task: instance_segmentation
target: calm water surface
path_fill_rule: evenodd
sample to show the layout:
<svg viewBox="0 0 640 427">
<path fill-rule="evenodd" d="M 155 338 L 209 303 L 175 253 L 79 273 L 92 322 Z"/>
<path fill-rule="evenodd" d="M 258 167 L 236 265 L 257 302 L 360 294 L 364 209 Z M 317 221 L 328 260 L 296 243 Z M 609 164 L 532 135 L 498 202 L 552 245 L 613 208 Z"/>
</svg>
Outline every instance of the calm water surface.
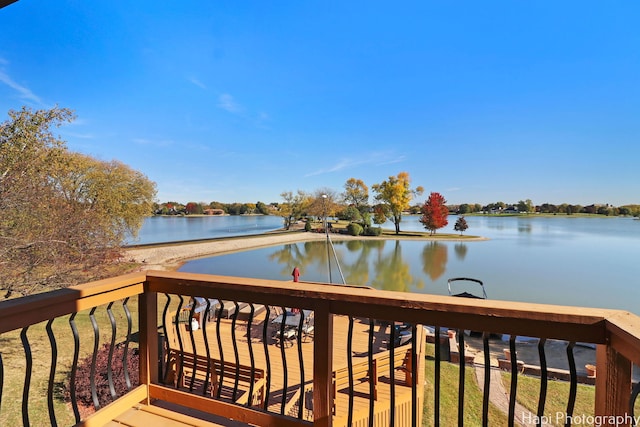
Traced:
<svg viewBox="0 0 640 427">
<path fill-rule="evenodd" d="M 214 238 L 258 234 L 282 228 L 283 221 L 281 217 L 273 216 L 256 215 L 236 216 L 200 216 L 196 217 L 164 216 L 150 217 L 146 218 L 137 238 L 129 238 L 127 244 L 143 244 Z"/>
<path fill-rule="evenodd" d="M 465 234 L 488 237 L 487 241 L 461 242 L 442 242 L 407 240 L 373 240 L 333 242 L 346 283 L 372 286 L 379 289 L 447 295 L 447 278 L 461 276 L 483 279 L 489 298 L 494 299 L 624 309 L 640 315 L 640 286 L 638 262 L 640 251 L 640 221 L 629 218 L 583 218 L 561 217 L 544 218 L 533 217 L 467 217 L 469 228 Z M 182 266 L 182 271 L 285 280 L 291 280 L 291 272 L 297 265 L 304 280 L 328 282 L 329 278 L 326 242 L 308 242 L 277 246 L 191 261 Z M 416 217 L 404 217 L 401 226 L 402 231 L 424 230 Z M 332 256 L 331 281 L 341 283 L 340 273 Z M 441 232 L 451 232 L 455 217 L 451 217 L 449 226 Z"/>
</svg>

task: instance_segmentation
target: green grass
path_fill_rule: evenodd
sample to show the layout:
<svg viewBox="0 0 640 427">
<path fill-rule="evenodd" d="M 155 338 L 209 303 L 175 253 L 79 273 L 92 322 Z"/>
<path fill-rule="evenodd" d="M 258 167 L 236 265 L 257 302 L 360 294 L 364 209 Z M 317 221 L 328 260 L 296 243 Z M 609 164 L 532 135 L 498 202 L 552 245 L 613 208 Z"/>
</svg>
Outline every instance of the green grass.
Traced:
<svg viewBox="0 0 640 427">
<path fill-rule="evenodd" d="M 407 238 L 418 238 L 425 239 L 423 238 L 436 239 L 474 239 L 479 236 L 465 235 L 461 235 L 458 233 L 437 233 L 433 235 L 428 231 L 420 232 L 422 231 L 401 231 L 397 235 L 393 229 L 382 229 L 381 237 L 392 238 L 402 237 Z M 351 221 L 340 220 L 336 221 L 331 219 L 330 223 L 334 232 L 346 229 L 350 222 Z M 312 223 L 312 230 L 316 231 L 322 229 L 323 225 L 322 221 L 316 221 Z M 359 236 L 365 239 L 370 236 Z M 373 227 L 377 227 L 375 224 Z"/>
<path fill-rule="evenodd" d="M 440 239 L 444 240 L 449 239 L 457 239 L 455 240 L 464 239 L 475 239 L 480 236 L 466 235 L 461 235 L 458 233 L 438 233 L 432 234 L 427 231 L 423 232 L 417 231 L 401 231 L 396 235 L 395 230 L 387 229 L 383 229 L 381 236 L 389 238 L 404 237 L 422 238 L 435 239 Z"/>
<path fill-rule="evenodd" d="M 459 369 L 458 365 L 442 361 L 440 365 L 441 369 L 440 390 L 440 426 L 446 426 L 458 425 L 458 394 Z M 482 411 L 483 393 L 476 380 L 475 371 L 473 367 L 467 367 L 465 371 L 464 418 L 464 426 L 482 426 Z M 434 426 L 434 371 L 435 361 L 433 357 L 433 345 L 429 344 L 427 348 L 428 358 L 425 365 L 425 400 L 423 408 L 423 426 Z M 489 425 L 501 426 L 507 424 L 507 415 L 490 403 L 489 408 Z"/>
<path fill-rule="evenodd" d="M 20 337 L 20 330 L 4 333 L 0 338 L 0 346 L 4 369 L 4 383 L 0 413 L 0 425 L 5 426 L 22 425 L 22 395 L 26 367 L 25 356 Z M 45 329 L 46 321 L 29 327 L 27 335 L 31 348 L 33 363 L 29 399 L 29 417 L 32 425 L 49 425 L 49 416 L 47 402 L 47 393 L 49 374 L 51 363 L 51 346 Z M 71 408 L 64 399 L 64 386 L 68 381 L 73 360 L 73 338 L 69 324 L 69 315 L 54 320 L 52 328 L 55 335 L 57 351 L 56 373 L 54 383 L 54 409 L 58 425 L 74 425 L 75 421 Z M 75 317 L 80 336 L 80 359 L 92 353 L 94 336 L 88 311 L 83 311 Z M 101 344 L 111 340 L 111 327 L 105 310 L 101 307 L 95 312 L 99 327 Z M 126 333 L 126 319 L 121 302 L 113 305 L 113 311 L 117 324 L 116 342 L 124 341 Z M 137 331 L 137 298 L 131 298 L 128 304 L 133 320 L 133 332 Z"/>
<path fill-rule="evenodd" d="M 566 413 L 569 395 L 570 384 L 565 381 L 549 380 L 547 384 L 547 394 L 545 404 L 544 416 L 548 417 L 547 420 L 550 424 L 560 426 L 565 425 L 564 414 Z M 518 376 L 516 401 L 536 415 L 539 396 L 540 386 L 540 379 L 536 377 L 522 376 Z M 595 398 L 595 387 L 593 386 L 578 384 L 576 396 L 576 400 L 573 412 L 573 416 L 577 417 L 588 416 L 593 416 L 594 412 Z M 502 377 L 505 388 L 508 391 L 511 383 L 511 375 L 506 372 L 502 372 Z M 582 423 L 581 425 L 591 425 Z"/>
<path fill-rule="evenodd" d="M 440 425 L 458 425 L 458 392 L 459 368 L 457 364 L 453 364 L 442 361 L 441 365 L 440 404 Z M 482 386 L 477 384 L 474 368 L 467 367 L 465 375 L 465 393 L 464 426 L 481 426 L 482 414 Z M 558 420 L 556 413 L 566 414 L 570 383 L 562 381 L 549 380 L 544 414 L 552 425 L 564 426 L 564 418 Z M 423 426 L 434 425 L 434 374 L 433 345 L 429 344 L 427 348 L 428 359 L 426 363 L 425 380 L 425 404 L 423 410 Z M 539 396 L 540 384 L 540 378 L 518 375 L 517 401 L 535 415 L 537 411 L 537 404 Z M 574 417 L 590 416 L 594 415 L 595 395 L 595 386 L 579 384 L 577 389 L 576 400 L 573 412 Z M 489 425 L 507 425 L 507 414 L 490 404 L 489 417 Z M 508 393 L 512 374 L 503 371 L 502 376 L 503 386 Z M 640 408 L 640 403 L 635 406 Z"/>
</svg>

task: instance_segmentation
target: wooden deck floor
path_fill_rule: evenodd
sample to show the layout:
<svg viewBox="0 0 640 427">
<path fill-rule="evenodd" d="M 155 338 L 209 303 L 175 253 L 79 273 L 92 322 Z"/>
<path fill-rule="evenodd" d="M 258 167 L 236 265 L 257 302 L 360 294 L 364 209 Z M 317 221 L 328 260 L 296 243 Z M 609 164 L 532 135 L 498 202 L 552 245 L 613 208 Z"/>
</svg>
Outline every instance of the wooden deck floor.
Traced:
<svg viewBox="0 0 640 427">
<path fill-rule="evenodd" d="M 226 419 L 217 419 L 209 414 L 199 413 L 196 411 L 185 411 L 183 408 L 171 405 L 161 406 L 139 404 L 114 418 L 114 420 L 104 426 L 107 427 L 147 427 L 151 426 L 156 427 L 244 427 L 249 425 Z"/>
<path fill-rule="evenodd" d="M 298 404 L 301 392 L 306 402 L 303 412 L 303 419 L 312 420 L 312 411 L 309 403 L 312 392 L 313 364 L 313 338 L 301 343 L 301 353 L 298 352 L 298 342 L 294 341 L 292 346 L 282 349 L 271 337 L 277 326 L 271 324 L 271 320 L 279 313 L 272 313 L 268 319 L 264 311 L 256 315 L 250 326 L 246 321 L 238 320 L 234 323 L 227 319 L 220 319 L 220 334 L 216 330 L 218 321 L 206 322 L 206 330 L 187 331 L 186 324 L 180 324 L 179 334 L 174 329 L 169 332 L 167 337 L 170 349 L 180 349 L 179 336 L 182 343 L 182 349 L 187 352 L 195 352 L 200 355 L 206 355 L 207 342 L 210 357 L 236 363 L 249 366 L 253 354 L 255 367 L 267 370 L 267 357 L 269 358 L 270 376 L 268 411 L 279 413 L 283 411 L 285 415 L 298 416 Z M 334 341 L 333 362 L 334 370 L 347 366 L 348 318 L 344 316 L 334 316 Z M 368 319 L 355 319 L 353 327 L 352 354 L 354 364 L 367 362 L 370 324 Z M 378 400 L 374 402 L 377 411 L 388 411 L 391 391 L 389 379 L 391 375 L 388 369 L 379 373 Z M 390 326 L 382 324 L 375 324 L 373 334 L 373 354 L 386 352 Z M 395 370 L 395 394 L 396 404 L 411 398 L 411 388 L 405 385 L 405 374 Z M 369 402 L 368 383 L 360 385 L 354 400 L 354 413 L 364 411 L 368 414 Z M 346 413 L 348 406 L 348 393 L 339 391 L 336 396 L 336 414 Z M 224 386 L 234 388 L 233 378 L 225 378 Z M 267 330 L 266 351 L 263 336 L 263 328 L 267 321 Z M 223 355 L 219 354 L 218 335 L 222 343 Z M 233 345 L 234 339 L 238 347 L 235 351 Z M 283 407 L 283 391 L 286 394 Z"/>
</svg>

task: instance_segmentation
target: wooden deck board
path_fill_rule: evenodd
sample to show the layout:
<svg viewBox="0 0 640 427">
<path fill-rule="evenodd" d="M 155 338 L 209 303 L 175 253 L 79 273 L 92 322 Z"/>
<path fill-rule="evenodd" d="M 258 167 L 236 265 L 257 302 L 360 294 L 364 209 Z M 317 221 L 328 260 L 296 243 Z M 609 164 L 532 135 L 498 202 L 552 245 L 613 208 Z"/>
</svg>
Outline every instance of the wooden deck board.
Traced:
<svg viewBox="0 0 640 427">
<path fill-rule="evenodd" d="M 237 426 L 241 424 L 230 420 L 229 423 L 220 424 L 215 422 L 212 422 L 180 413 L 173 410 L 162 408 L 162 407 L 139 404 L 123 413 L 113 420 L 111 423 L 107 424 L 108 427 L 120 427 L 124 426 L 131 427 L 147 427 L 151 426 L 156 427 L 220 427 Z"/>
<path fill-rule="evenodd" d="M 248 322 L 244 320 L 236 320 L 235 329 L 232 320 L 228 319 L 213 320 L 206 323 L 206 339 L 208 343 L 210 357 L 236 363 L 236 357 L 233 347 L 233 331 L 237 345 L 238 364 L 250 365 L 250 346 L 252 351 L 256 367 L 267 370 L 263 333 L 264 321 L 268 322 L 267 348 L 270 365 L 269 411 L 280 412 L 286 372 L 287 407 L 295 406 L 295 402 L 290 402 L 291 397 L 300 398 L 301 372 L 304 372 L 304 383 L 308 386 L 313 380 L 313 339 L 301 343 L 303 371 L 300 365 L 297 340 L 291 347 L 285 348 L 286 370 L 283 362 L 282 349 L 271 339 L 271 333 L 278 328 L 270 323 L 277 313 L 272 312 L 270 318 L 266 318 L 267 313 L 263 311 L 257 314 L 249 327 Z M 334 370 L 347 366 L 348 316 L 334 316 L 333 340 L 334 344 L 333 361 Z M 354 319 L 352 349 L 354 363 L 366 361 L 367 357 L 370 325 L 368 319 Z M 390 329 L 388 325 L 374 323 L 373 346 L 374 354 L 386 352 Z M 195 353 L 206 355 L 205 332 L 202 328 L 192 332 L 195 345 Z M 191 339 L 191 332 L 187 330 L 186 323 L 180 325 L 180 335 L 184 351 L 190 352 L 194 351 Z M 404 386 L 404 373 L 396 371 L 396 395 L 410 393 L 410 387 Z M 179 349 L 178 335 L 173 324 L 173 329 L 168 333 L 169 348 Z M 338 396 L 336 400 L 336 413 L 342 413 L 348 409 L 348 401 Z M 381 393 L 375 406 L 388 405 L 389 391 Z M 369 397 L 365 392 L 361 397 L 356 395 L 357 405 L 368 405 Z M 216 326 L 220 324 L 220 338 L 222 342 L 223 353 L 220 355 L 216 331 Z M 224 386 L 234 388 L 233 378 L 225 376 Z M 390 376 L 389 372 L 381 371 L 378 376 Z M 382 390 L 385 384 L 380 384 Z M 243 391 L 247 388 L 240 386 Z"/>
<path fill-rule="evenodd" d="M 168 411 L 166 414 L 149 412 L 144 410 L 143 406 L 138 406 L 128 410 L 113 420 L 112 425 L 122 425 L 132 427 L 148 427 L 146 426 L 163 427 L 206 426 L 214 426 L 216 424 L 206 423 L 200 420 L 193 419 L 193 422 L 185 416 L 181 416 L 181 421 L 174 419 L 179 415 Z"/>
</svg>

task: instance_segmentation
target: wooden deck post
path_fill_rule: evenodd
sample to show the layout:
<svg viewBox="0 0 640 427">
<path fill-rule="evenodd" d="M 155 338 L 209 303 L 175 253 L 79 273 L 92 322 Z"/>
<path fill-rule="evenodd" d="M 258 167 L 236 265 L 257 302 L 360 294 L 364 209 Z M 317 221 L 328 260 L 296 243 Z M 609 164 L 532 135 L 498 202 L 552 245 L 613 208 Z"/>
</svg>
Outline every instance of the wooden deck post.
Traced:
<svg viewBox="0 0 640 427">
<path fill-rule="evenodd" d="M 139 354 L 140 384 L 145 384 L 158 383 L 159 379 L 158 374 L 158 346 L 157 307 L 157 293 L 151 292 L 145 292 L 139 295 Z"/>
<path fill-rule="evenodd" d="M 333 329 L 333 315 L 330 311 L 330 301 L 325 301 L 319 306 L 315 306 L 314 320 L 315 318 L 314 341 L 314 370 L 313 403 L 314 426 L 323 427 L 332 427 L 332 410 L 333 400 L 332 393 Z"/>
<path fill-rule="evenodd" d="M 412 378 L 416 388 L 411 392 L 415 394 L 416 404 L 412 411 L 415 411 L 416 425 L 421 427 L 423 424 L 423 415 L 424 395 L 423 391 L 425 382 L 425 367 L 426 345 L 426 332 L 422 325 L 417 325 L 415 338 L 417 346 L 416 353 L 416 364 L 412 366 L 415 378 Z"/>
<path fill-rule="evenodd" d="M 629 418 L 631 415 L 629 411 L 629 404 L 631 389 L 631 383 L 632 367 L 631 362 L 609 345 L 598 345 L 596 351 L 596 366 L 595 415 L 605 417 L 614 415 L 620 417 L 625 420 L 623 424 L 618 423 L 612 424 L 618 427 L 626 426 L 630 425 Z"/>
</svg>

